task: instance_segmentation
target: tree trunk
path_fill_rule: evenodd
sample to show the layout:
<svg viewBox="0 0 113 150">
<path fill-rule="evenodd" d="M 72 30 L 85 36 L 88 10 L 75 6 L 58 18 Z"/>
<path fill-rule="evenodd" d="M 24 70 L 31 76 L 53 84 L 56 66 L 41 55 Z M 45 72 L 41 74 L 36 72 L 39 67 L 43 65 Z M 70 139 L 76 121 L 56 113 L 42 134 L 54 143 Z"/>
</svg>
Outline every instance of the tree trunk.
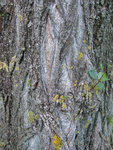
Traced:
<svg viewBox="0 0 113 150">
<path fill-rule="evenodd" d="M 20 1 L 14 0 L 2 0 L 0 3 L 0 65 L 0 148 L 6 150 L 55 150 L 53 149 L 62 150 L 112 150 L 113 144 L 113 136 L 112 132 L 113 120 L 113 60 L 113 0 L 57 0 L 26 0 Z M 87 73 L 92 69 L 98 72 L 104 72 L 110 80 L 105 81 L 105 90 L 97 90 L 96 88 L 100 80 L 92 80 Z"/>
</svg>

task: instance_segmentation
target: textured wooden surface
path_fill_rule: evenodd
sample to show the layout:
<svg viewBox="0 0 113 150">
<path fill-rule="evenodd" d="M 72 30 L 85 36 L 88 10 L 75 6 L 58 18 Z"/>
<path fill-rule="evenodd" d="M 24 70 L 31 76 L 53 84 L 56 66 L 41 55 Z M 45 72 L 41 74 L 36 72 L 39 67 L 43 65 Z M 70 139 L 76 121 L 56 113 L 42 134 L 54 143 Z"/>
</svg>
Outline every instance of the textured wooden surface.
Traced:
<svg viewBox="0 0 113 150">
<path fill-rule="evenodd" d="M 60 150 L 112 150 L 113 142 L 112 125 L 108 123 L 108 118 L 111 118 L 113 114 L 113 76 L 110 76 L 111 80 L 105 83 L 105 90 L 96 95 L 93 90 L 92 104 L 91 106 L 81 95 L 83 89 L 82 85 L 86 82 L 89 82 L 88 71 L 91 69 L 96 69 L 99 73 L 99 64 L 102 63 L 105 71 L 108 64 L 113 64 L 113 43 L 112 39 L 113 31 L 113 17 L 112 12 L 113 8 L 113 4 L 112 0 L 106 1 L 107 2 L 92 0 L 34 0 L 36 1 L 28 0 L 19 1 L 14 0 L 14 2 L 9 8 L 9 2 L 4 8 L 5 15 L 4 18 L 0 19 L 0 25 L 2 24 L 3 28 L 0 32 L 2 33 L 0 37 L 0 60 L 10 66 L 10 71 L 0 70 L 0 142 L 4 142 L 4 149 L 9 150 L 53 150 L 55 149 L 52 143 L 54 134 L 57 134 L 63 142 L 63 146 Z M 57 94 L 68 97 L 66 103 L 67 107 L 64 110 L 61 105 L 53 101 L 53 97 Z M 38 115 L 38 120 L 32 119 L 33 115 Z M 76 82 L 82 84 L 74 87 L 73 86 Z M 90 107 L 95 105 L 95 110 Z M 28 115 L 32 116 L 30 120 Z M 11 65 L 11 60 L 13 60 Z M 111 69 L 112 72 L 113 67 Z"/>
</svg>

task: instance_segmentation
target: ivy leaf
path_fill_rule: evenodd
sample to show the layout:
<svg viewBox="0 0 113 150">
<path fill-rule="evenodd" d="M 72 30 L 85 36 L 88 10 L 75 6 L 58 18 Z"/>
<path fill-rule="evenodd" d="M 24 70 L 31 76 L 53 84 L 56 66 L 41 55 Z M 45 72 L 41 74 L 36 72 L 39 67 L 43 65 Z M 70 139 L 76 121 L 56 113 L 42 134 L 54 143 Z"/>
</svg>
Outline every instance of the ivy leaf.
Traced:
<svg viewBox="0 0 113 150">
<path fill-rule="evenodd" d="M 111 120 L 110 117 L 107 117 L 107 121 L 109 124 Z"/>
<path fill-rule="evenodd" d="M 113 120 L 110 120 L 110 124 L 113 124 Z"/>
<path fill-rule="evenodd" d="M 66 96 L 62 97 L 66 100 L 68 97 Z"/>
<path fill-rule="evenodd" d="M 95 79 L 99 78 L 98 77 L 98 75 L 96 71 L 96 70 L 90 70 L 88 73 L 90 78 Z"/>
<path fill-rule="evenodd" d="M 108 64 L 108 68 L 112 68 L 113 66 L 110 64 Z"/>
<path fill-rule="evenodd" d="M 104 72 L 99 72 L 98 74 L 98 78 L 99 80 L 104 82 L 105 81 L 109 80 Z"/>
<path fill-rule="evenodd" d="M 104 84 L 103 83 L 99 83 L 98 82 L 97 87 L 99 90 L 104 90 L 105 88 Z"/>
<path fill-rule="evenodd" d="M 103 70 L 103 66 L 104 65 L 100 64 L 100 69 Z"/>
<path fill-rule="evenodd" d="M 0 15 L 3 17 L 6 15 L 3 13 Z"/>
</svg>

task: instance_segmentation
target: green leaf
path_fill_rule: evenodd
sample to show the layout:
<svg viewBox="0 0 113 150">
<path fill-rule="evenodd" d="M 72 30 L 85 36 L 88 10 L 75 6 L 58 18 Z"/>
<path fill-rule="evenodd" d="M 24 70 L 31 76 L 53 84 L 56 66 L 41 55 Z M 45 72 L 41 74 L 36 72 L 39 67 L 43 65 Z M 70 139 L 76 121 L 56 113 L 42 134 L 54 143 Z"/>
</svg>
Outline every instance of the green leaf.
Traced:
<svg viewBox="0 0 113 150">
<path fill-rule="evenodd" d="M 109 124 L 111 120 L 110 117 L 107 117 L 107 121 Z"/>
<path fill-rule="evenodd" d="M 62 98 L 66 99 L 69 97 L 65 96 Z"/>
<path fill-rule="evenodd" d="M 99 72 L 98 74 L 98 78 L 99 80 L 104 82 L 105 81 L 109 80 L 104 72 Z"/>
<path fill-rule="evenodd" d="M 112 121 L 111 119 L 110 124 L 113 124 L 113 120 Z"/>
<path fill-rule="evenodd" d="M 100 64 L 100 69 L 103 70 L 103 66 L 104 65 Z"/>
<path fill-rule="evenodd" d="M 95 79 L 99 78 L 98 77 L 98 75 L 96 71 L 96 70 L 90 70 L 88 73 L 90 78 Z"/>
<path fill-rule="evenodd" d="M 108 64 L 108 68 L 112 68 L 113 66 L 110 64 Z"/>
<path fill-rule="evenodd" d="M 5 16 L 3 12 L 1 15 L 3 18 Z"/>
<path fill-rule="evenodd" d="M 98 75 L 98 79 L 102 79 L 101 78 L 104 74 L 104 72 L 99 72 Z"/>
<path fill-rule="evenodd" d="M 104 84 L 103 83 L 99 83 L 98 82 L 97 87 L 99 90 L 104 90 L 105 88 Z"/>
</svg>

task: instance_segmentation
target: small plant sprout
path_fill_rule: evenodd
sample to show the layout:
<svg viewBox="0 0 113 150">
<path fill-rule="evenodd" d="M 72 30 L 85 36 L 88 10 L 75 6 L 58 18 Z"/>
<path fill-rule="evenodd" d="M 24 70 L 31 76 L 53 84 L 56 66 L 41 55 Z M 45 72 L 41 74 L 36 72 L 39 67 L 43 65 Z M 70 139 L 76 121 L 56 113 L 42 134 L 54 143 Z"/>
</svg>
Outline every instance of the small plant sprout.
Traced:
<svg viewBox="0 0 113 150">
<path fill-rule="evenodd" d="M 98 90 L 104 90 L 105 88 L 104 83 L 102 83 L 111 79 L 108 79 L 106 73 L 102 72 L 97 73 L 96 70 L 91 70 L 88 72 L 90 79 L 91 79 L 93 84 L 92 83 L 92 88 L 89 90 L 93 89 Z M 102 71 L 103 69 L 103 67 L 101 63 L 100 67 Z"/>
</svg>

